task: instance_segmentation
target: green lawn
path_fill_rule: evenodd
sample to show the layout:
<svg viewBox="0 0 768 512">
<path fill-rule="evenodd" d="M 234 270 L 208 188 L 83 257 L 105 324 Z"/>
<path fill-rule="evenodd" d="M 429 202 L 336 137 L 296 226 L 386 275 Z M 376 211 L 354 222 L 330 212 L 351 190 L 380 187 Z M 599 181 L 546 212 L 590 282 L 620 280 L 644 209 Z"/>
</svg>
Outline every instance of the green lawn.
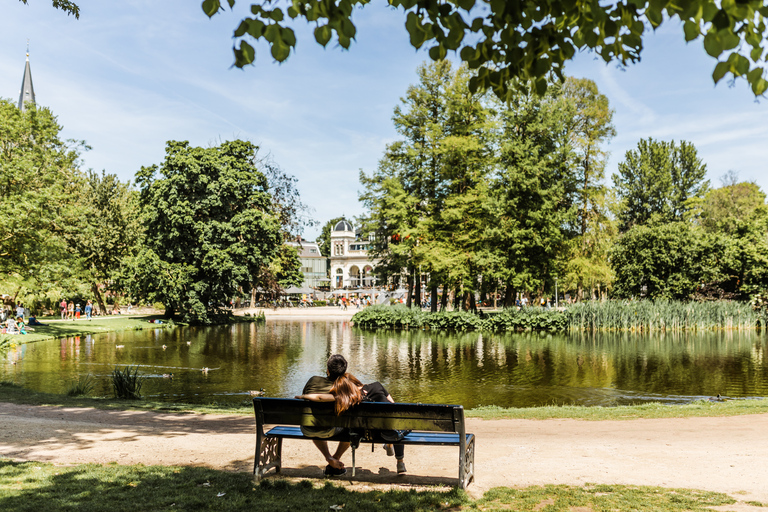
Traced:
<svg viewBox="0 0 768 512">
<path fill-rule="evenodd" d="M 75 321 L 63 321 L 52 318 L 38 319 L 45 325 L 31 327 L 35 331 L 30 331 L 25 335 L 5 335 L 4 339 L 8 339 L 12 342 L 19 343 L 30 343 L 48 339 L 54 339 L 115 331 L 148 329 L 174 325 L 162 320 L 163 324 L 149 323 L 150 320 L 160 319 L 158 316 L 127 316 L 118 315 L 114 316 L 103 316 L 95 317 L 91 320 L 82 319 Z"/>
<path fill-rule="evenodd" d="M 65 467 L 36 462 L 16 462 L 0 459 L 0 510 L 7 512 L 38 511 L 127 512 L 158 510 L 214 510 L 218 512 L 249 510 L 261 512 L 310 512 L 342 510 L 351 512 L 486 511 L 613 511 L 653 510 L 662 511 L 703 511 L 713 506 L 732 504 L 737 501 L 725 494 L 696 490 L 612 485 L 558 486 L 535 486 L 521 489 L 499 488 L 491 490 L 476 501 L 459 489 L 405 490 L 400 489 L 355 491 L 332 482 L 319 480 L 291 482 L 272 476 L 255 485 L 249 473 L 234 473 L 194 467 L 128 466 L 89 464 Z M 752 501 L 753 506 L 765 506 Z"/>
</svg>

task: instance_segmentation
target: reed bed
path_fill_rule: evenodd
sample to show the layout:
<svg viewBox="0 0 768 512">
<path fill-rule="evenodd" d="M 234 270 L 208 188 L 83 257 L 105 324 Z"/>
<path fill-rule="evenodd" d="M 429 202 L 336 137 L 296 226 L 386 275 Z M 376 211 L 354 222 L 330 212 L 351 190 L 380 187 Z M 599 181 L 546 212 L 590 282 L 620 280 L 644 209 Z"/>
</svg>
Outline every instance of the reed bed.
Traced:
<svg viewBox="0 0 768 512">
<path fill-rule="evenodd" d="M 569 331 L 667 331 L 752 330 L 765 324 L 765 318 L 763 314 L 753 309 L 749 304 L 730 301 L 702 302 L 684 302 L 660 300 L 653 301 L 649 300 L 627 301 L 612 300 L 603 302 L 593 301 L 575 304 L 568 307 L 566 311 L 569 318 Z"/>
<path fill-rule="evenodd" d="M 526 331 L 567 332 L 592 332 L 603 331 L 646 332 L 732 330 L 738 331 L 751 330 L 768 325 L 766 314 L 761 310 L 756 310 L 748 304 L 730 301 L 702 302 L 653 301 L 649 300 L 629 301 L 612 300 L 578 303 L 561 310 L 528 307 L 518 310 L 514 308 L 482 317 L 471 313 L 457 311 L 431 313 L 415 308 L 407 308 L 403 306 L 372 306 L 357 313 L 352 319 L 356 326 L 367 329 L 421 329 L 459 331 L 519 332 Z"/>
</svg>

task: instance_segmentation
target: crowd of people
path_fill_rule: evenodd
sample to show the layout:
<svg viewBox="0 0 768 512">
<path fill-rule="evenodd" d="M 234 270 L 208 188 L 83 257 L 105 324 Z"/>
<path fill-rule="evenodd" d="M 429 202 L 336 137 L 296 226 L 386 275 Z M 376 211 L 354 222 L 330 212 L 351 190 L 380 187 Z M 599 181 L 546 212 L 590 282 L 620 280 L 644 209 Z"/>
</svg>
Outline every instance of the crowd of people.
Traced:
<svg viewBox="0 0 768 512">
<path fill-rule="evenodd" d="M 20 303 L 18 303 L 15 309 L 15 315 L 13 310 L 4 308 L 0 311 L 0 333 L 5 334 L 27 334 L 27 331 L 34 331 L 24 320 L 26 315 L 31 321 L 34 317 L 30 316 L 29 311 Z M 30 321 L 29 325 L 41 325 L 38 323 L 33 323 Z"/>
<path fill-rule="evenodd" d="M 393 398 L 380 382 L 364 384 L 353 375 L 347 372 L 347 360 L 341 355 L 331 355 L 327 362 L 326 376 L 312 376 L 305 385 L 302 394 L 294 398 L 301 399 L 334 402 L 336 414 L 340 415 L 350 408 L 364 401 L 377 402 L 394 402 Z M 347 473 L 341 458 L 350 446 L 349 442 L 340 441 L 333 455 L 330 451 L 327 439 L 345 434 L 345 428 L 332 428 L 328 429 L 302 426 L 301 430 L 305 436 L 314 438 L 314 443 L 327 462 L 324 472 L 325 476 L 338 476 Z M 398 475 L 407 473 L 404 458 L 404 445 L 395 442 L 382 445 L 387 455 L 396 457 L 396 468 Z M 388 435 L 397 438 L 397 432 L 382 432 L 383 439 Z"/>
<path fill-rule="evenodd" d="M 72 301 L 67 302 L 66 299 L 63 299 L 59 305 L 62 320 L 70 320 L 74 321 L 80 319 L 82 314 L 84 314 L 86 319 L 90 320 L 94 312 L 93 302 L 89 300 L 86 303 L 84 308 L 81 308 L 81 303 L 75 303 Z"/>
</svg>

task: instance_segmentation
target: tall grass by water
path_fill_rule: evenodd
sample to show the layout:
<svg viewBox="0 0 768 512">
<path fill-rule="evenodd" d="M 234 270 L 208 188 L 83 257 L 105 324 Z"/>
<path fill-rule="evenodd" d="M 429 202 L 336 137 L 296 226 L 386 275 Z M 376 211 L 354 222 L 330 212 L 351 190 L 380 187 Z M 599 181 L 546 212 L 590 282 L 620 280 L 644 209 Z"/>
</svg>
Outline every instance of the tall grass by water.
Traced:
<svg viewBox="0 0 768 512">
<path fill-rule="evenodd" d="M 571 332 L 590 331 L 620 331 L 639 332 L 662 331 L 749 330 L 766 325 L 766 314 L 752 308 L 749 304 L 731 301 L 699 302 L 658 301 L 644 300 L 632 301 L 610 300 L 578 303 L 559 309 L 548 309 L 535 307 L 513 308 L 498 312 L 476 314 L 460 311 L 430 313 L 419 308 L 408 308 L 404 306 L 373 306 L 356 313 L 352 320 L 356 326 L 367 329 L 419 329 L 461 331 L 519 332 L 523 331 Z"/>
<path fill-rule="evenodd" d="M 581 331 L 653 331 L 686 330 L 695 331 L 718 330 L 749 330 L 765 324 L 763 315 L 746 303 L 727 301 L 704 302 L 654 301 L 647 300 L 627 301 L 612 300 L 603 302 L 592 301 L 571 305 L 567 309 L 570 330 Z"/>
</svg>

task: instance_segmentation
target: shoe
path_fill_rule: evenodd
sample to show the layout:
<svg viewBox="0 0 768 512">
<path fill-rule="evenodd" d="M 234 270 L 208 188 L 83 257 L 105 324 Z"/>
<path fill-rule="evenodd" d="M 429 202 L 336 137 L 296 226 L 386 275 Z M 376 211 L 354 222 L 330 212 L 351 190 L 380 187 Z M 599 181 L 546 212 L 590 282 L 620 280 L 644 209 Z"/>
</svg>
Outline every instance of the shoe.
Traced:
<svg viewBox="0 0 768 512">
<path fill-rule="evenodd" d="M 403 460 L 398 460 L 397 463 L 397 472 L 398 474 L 402 474 L 407 473 L 407 470 L 405 464 Z"/>
<path fill-rule="evenodd" d="M 327 477 L 340 476 L 346 474 L 346 468 L 335 468 L 329 465 L 327 465 L 324 471 L 324 475 Z"/>
<path fill-rule="evenodd" d="M 389 455 L 390 457 L 395 455 L 395 452 L 392 444 L 384 444 L 383 447 L 388 457 Z"/>
</svg>

